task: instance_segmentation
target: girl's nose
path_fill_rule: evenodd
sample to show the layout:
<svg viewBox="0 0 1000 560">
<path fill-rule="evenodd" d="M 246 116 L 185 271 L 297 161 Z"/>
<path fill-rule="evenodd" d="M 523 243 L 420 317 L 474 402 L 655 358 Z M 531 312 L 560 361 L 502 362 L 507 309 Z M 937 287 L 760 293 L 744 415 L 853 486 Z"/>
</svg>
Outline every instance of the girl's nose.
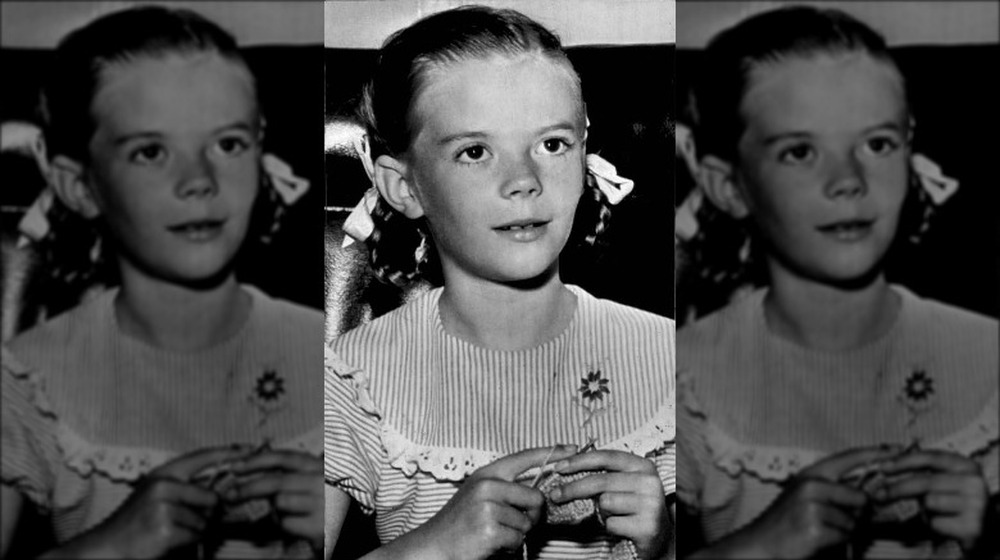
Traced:
<svg viewBox="0 0 1000 560">
<path fill-rule="evenodd" d="M 502 196 L 509 198 L 531 196 L 538 196 L 542 191 L 537 165 L 529 155 L 513 159 L 506 167 L 502 189 Z"/>
<path fill-rule="evenodd" d="M 214 195 L 217 191 L 217 186 L 212 166 L 207 157 L 200 155 L 193 155 L 184 162 L 178 184 L 178 197 L 183 198 L 194 197 L 199 198 Z"/>
<path fill-rule="evenodd" d="M 844 197 L 852 198 L 864 195 L 867 191 L 867 185 L 863 166 L 853 154 L 849 154 L 836 161 L 831 171 L 827 185 L 827 195 L 832 198 Z"/>
</svg>

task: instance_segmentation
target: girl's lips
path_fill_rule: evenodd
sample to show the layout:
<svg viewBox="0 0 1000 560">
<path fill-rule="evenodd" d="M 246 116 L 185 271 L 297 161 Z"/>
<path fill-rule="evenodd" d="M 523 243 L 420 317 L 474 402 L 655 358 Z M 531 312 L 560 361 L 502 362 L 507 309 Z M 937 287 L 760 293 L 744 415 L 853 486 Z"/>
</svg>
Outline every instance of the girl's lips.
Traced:
<svg viewBox="0 0 1000 560">
<path fill-rule="evenodd" d="M 511 222 L 492 228 L 502 236 L 516 242 L 529 242 L 534 241 L 541 237 L 547 230 L 548 221 L 528 220 L 520 220 Z"/>
<path fill-rule="evenodd" d="M 213 240 L 220 235 L 226 220 L 207 219 L 205 220 L 195 220 L 168 226 L 168 230 L 176 234 L 189 241 L 196 242 L 204 242 Z"/>
<path fill-rule="evenodd" d="M 875 220 L 861 219 L 851 219 L 829 223 L 815 228 L 820 232 L 838 241 L 851 242 L 860 240 L 868 236 L 872 230 Z"/>
</svg>

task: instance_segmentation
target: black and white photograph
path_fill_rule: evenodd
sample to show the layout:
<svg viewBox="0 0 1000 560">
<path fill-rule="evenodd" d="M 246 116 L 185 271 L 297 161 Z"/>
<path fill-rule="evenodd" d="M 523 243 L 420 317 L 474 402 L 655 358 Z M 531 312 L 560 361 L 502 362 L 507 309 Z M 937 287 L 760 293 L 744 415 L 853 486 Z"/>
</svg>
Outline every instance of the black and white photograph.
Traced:
<svg viewBox="0 0 1000 560">
<path fill-rule="evenodd" d="M 327 330 L 325 467 L 328 545 L 333 558 L 667 558 L 673 549 L 674 416 L 672 247 L 673 153 L 673 2 L 629 2 L 329 2 L 326 7 Z"/>
<path fill-rule="evenodd" d="M 998 125 L 998 83 L 983 76 L 998 64 L 998 4 L 979 2 L 677 2 L 677 26 L 678 173 L 676 203 L 679 553 L 689 558 L 993 558 L 998 552 L 998 352 L 1000 199 L 993 162 L 997 145 L 988 132 Z"/>
<path fill-rule="evenodd" d="M 320 404 L 323 318 L 322 263 L 322 29 L 314 3 L 202 2 L 80 2 L 2 2 L 3 139 L 3 340 L 0 558 L 316 558 L 323 553 L 322 409 Z"/>
</svg>

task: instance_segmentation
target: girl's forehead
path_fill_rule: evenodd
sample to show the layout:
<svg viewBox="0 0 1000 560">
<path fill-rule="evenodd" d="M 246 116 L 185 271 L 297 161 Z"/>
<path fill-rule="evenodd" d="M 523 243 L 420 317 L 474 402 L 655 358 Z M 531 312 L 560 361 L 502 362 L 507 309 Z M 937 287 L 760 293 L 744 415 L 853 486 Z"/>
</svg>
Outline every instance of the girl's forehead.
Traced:
<svg viewBox="0 0 1000 560">
<path fill-rule="evenodd" d="M 178 126 L 196 124 L 198 120 L 207 127 L 220 121 L 256 118 L 258 110 L 254 79 L 245 65 L 214 52 L 193 52 L 139 56 L 109 65 L 102 70 L 98 87 L 95 92 L 91 107 L 98 124 L 113 124 L 121 126 Z"/>
<path fill-rule="evenodd" d="M 429 65 L 422 75 L 412 105 L 411 117 L 415 117 L 417 126 L 428 119 L 475 120 L 477 115 L 484 115 L 518 107 L 541 118 L 564 118 L 567 112 L 583 120 L 582 97 L 576 75 L 567 64 L 540 53 L 526 53 L 517 55 L 498 54 L 486 57 L 477 57 Z"/>
<path fill-rule="evenodd" d="M 906 119 L 907 109 L 904 81 L 897 68 L 892 64 L 863 52 L 847 52 L 789 56 L 778 60 L 755 65 L 749 72 L 746 88 L 739 108 L 747 124 L 759 122 L 792 126 L 796 124 L 824 123 L 831 126 L 848 125 L 853 121 Z"/>
</svg>

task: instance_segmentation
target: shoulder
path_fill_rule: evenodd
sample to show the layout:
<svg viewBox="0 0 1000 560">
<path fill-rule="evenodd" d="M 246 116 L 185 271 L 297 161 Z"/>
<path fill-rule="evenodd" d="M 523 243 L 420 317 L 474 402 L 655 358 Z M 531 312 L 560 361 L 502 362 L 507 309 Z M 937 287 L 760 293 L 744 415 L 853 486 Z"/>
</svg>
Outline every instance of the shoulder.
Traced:
<svg viewBox="0 0 1000 560">
<path fill-rule="evenodd" d="M 244 285 L 243 288 L 249 292 L 253 298 L 255 307 L 255 313 L 259 314 L 263 319 L 282 329 L 292 329 L 313 334 L 317 332 L 322 333 L 324 322 L 324 316 L 322 311 L 294 302 L 270 296 L 257 288 L 249 285 Z"/>
<path fill-rule="evenodd" d="M 368 369 L 398 369 L 399 364 L 419 359 L 432 343 L 437 329 L 437 302 L 442 290 L 434 289 L 412 301 L 367 323 L 340 335 L 329 342 L 326 354 L 335 358 L 339 369 L 348 364 L 354 367 Z"/>
<path fill-rule="evenodd" d="M 578 286 L 567 286 L 578 297 L 579 312 L 584 321 L 608 330 L 618 331 L 623 329 L 632 331 L 656 333 L 671 340 L 674 338 L 674 323 L 672 319 L 610 300 L 598 298 L 590 294 Z"/>
<path fill-rule="evenodd" d="M 918 314 L 923 314 L 923 318 L 917 320 L 928 320 L 928 326 L 932 326 L 943 335 L 966 340 L 983 341 L 996 348 L 1000 323 L 997 319 L 935 300 L 922 298 L 904 289 L 900 289 L 907 304 L 913 306 Z"/>
<path fill-rule="evenodd" d="M 759 309 L 764 295 L 764 290 L 757 290 L 742 297 L 723 308 L 682 327 L 677 334 L 679 345 L 684 348 L 683 358 L 685 362 L 696 361 L 712 357 L 718 358 L 741 350 L 749 346 L 750 342 L 749 338 L 755 328 L 755 315 Z"/>
<path fill-rule="evenodd" d="M 64 363 L 72 363 L 76 353 L 84 353 L 90 355 L 93 349 L 100 346 L 95 344 L 97 337 L 106 333 L 108 329 L 114 328 L 111 315 L 112 311 L 112 304 L 116 291 L 112 289 L 101 293 L 70 310 L 51 319 L 45 321 L 5 343 L 5 347 L 12 353 L 23 366 L 33 369 L 45 369 L 48 376 L 65 370 Z"/>
</svg>

